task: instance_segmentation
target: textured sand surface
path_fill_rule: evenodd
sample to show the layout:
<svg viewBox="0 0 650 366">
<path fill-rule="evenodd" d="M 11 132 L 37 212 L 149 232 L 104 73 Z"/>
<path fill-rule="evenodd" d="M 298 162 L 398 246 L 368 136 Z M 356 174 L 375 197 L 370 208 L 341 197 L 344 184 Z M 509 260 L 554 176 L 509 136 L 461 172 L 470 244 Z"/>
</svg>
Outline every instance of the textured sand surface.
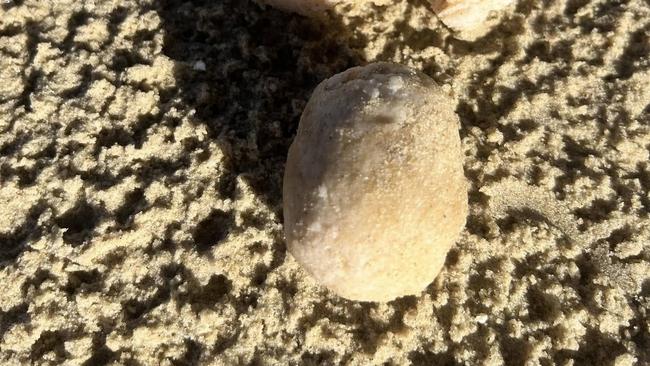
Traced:
<svg viewBox="0 0 650 366">
<path fill-rule="evenodd" d="M 475 43 L 455 41 L 429 12 L 425 1 L 395 1 L 383 7 L 343 8 L 326 25 L 241 0 L 198 1 L 132 1 L 12 0 L 0 5 L 0 365 L 79 365 L 370 364 L 645 365 L 650 362 L 650 162 L 650 8 L 646 0 L 519 0 L 516 15 L 505 15 L 497 28 Z M 421 70 L 456 92 L 470 202 L 468 224 L 437 280 L 421 297 L 406 297 L 387 304 L 355 303 L 335 297 L 312 282 L 286 251 L 282 237 L 281 182 L 286 154 L 308 95 L 320 81 L 351 66 L 379 60 L 402 63 Z"/>
</svg>

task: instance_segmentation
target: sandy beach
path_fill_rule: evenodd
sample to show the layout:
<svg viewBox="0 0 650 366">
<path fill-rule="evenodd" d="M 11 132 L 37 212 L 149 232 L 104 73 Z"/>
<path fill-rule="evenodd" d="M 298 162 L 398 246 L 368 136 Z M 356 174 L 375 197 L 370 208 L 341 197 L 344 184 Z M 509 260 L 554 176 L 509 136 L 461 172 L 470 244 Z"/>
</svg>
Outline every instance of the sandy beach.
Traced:
<svg viewBox="0 0 650 366">
<path fill-rule="evenodd" d="M 494 29 L 475 41 L 460 40 L 434 16 L 425 0 L 386 0 L 384 5 L 337 6 L 326 19 L 310 19 L 246 0 L 4 0 L 0 6 L 0 365 L 650 365 L 650 4 L 645 0 L 521 0 L 491 20 Z M 287 251 L 283 233 L 282 180 L 288 150 L 309 97 L 319 82 L 349 68 L 378 61 L 404 64 L 427 74 L 453 96 L 464 156 L 464 173 L 469 183 L 468 221 L 437 279 L 421 295 L 403 297 L 387 303 L 355 302 L 338 297 L 314 281 Z"/>
</svg>

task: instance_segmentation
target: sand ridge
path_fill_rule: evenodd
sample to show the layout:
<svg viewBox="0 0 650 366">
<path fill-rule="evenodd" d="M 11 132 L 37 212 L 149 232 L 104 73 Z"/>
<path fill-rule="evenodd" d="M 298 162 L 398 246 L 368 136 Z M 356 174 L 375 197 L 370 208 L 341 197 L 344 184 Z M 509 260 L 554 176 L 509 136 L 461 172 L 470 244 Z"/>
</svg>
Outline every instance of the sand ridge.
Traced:
<svg viewBox="0 0 650 366">
<path fill-rule="evenodd" d="M 324 24 L 265 8 L 251 1 L 58 1 L 12 0 L 0 6 L 0 364 L 140 365 L 235 364 L 483 364 L 636 365 L 650 362 L 650 253 L 648 248 L 650 220 L 650 94 L 646 85 L 650 75 L 650 10 L 644 1 L 521 0 L 491 33 L 473 43 L 454 40 L 422 1 L 394 0 L 383 6 L 342 7 Z M 376 61 L 398 62 L 423 71 L 456 96 L 470 200 L 468 224 L 439 277 L 422 296 L 403 298 L 388 304 L 356 303 L 335 297 L 311 281 L 286 251 L 282 234 L 281 189 L 283 165 L 301 113 L 313 88 L 322 80 L 349 67 Z M 506 193 L 527 191 L 544 193 L 524 199 L 509 199 Z M 557 211 L 543 204 L 550 198 L 557 199 Z M 566 235 L 569 223 L 576 235 Z"/>
</svg>

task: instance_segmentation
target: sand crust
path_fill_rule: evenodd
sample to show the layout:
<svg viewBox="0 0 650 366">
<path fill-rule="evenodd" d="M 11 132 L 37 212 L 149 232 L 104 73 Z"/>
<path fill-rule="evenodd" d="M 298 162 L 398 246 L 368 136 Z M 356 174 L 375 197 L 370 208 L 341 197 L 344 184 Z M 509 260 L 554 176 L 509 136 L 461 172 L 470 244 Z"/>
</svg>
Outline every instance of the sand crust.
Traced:
<svg viewBox="0 0 650 366">
<path fill-rule="evenodd" d="M 0 5 L 0 365 L 73 365 L 376 364 L 641 365 L 650 363 L 650 230 L 650 106 L 650 9 L 644 0 L 617 3 L 595 0 L 520 0 L 490 33 L 474 42 L 458 41 L 431 14 L 426 2 L 394 0 L 383 6 L 337 7 L 329 20 L 309 20 L 242 0 L 206 1 L 155 0 L 95 1 L 12 0 Z M 281 187 L 286 154 L 309 94 L 320 81 L 352 66 L 376 61 L 397 62 L 421 70 L 455 95 L 469 188 L 470 213 L 466 227 L 437 281 L 422 294 L 385 304 L 356 303 L 339 298 L 313 283 L 286 251 L 282 233 Z"/>
</svg>

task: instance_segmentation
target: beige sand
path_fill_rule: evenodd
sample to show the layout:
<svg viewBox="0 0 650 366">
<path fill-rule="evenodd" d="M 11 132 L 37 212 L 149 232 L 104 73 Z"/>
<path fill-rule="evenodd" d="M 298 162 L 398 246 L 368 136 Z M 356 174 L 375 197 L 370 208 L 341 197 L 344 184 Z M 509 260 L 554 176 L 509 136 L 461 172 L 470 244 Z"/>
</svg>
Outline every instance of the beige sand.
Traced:
<svg viewBox="0 0 650 366">
<path fill-rule="evenodd" d="M 455 41 L 430 13 L 423 1 L 395 1 L 383 7 L 341 8 L 328 24 L 318 24 L 243 0 L 203 1 L 132 1 L 12 0 L 0 6 L 0 364 L 104 365 L 345 364 L 642 365 L 650 363 L 650 249 L 650 156 L 650 44 L 650 9 L 644 0 L 628 0 L 624 4 L 594 0 L 521 0 L 493 32 L 473 43 Z M 282 237 L 281 186 L 284 160 L 305 102 L 319 81 L 351 66 L 379 60 L 402 63 L 421 70 L 454 91 L 460 120 L 466 175 L 471 184 L 469 222 L 437 281 L 423 294 L 381 305 L 346 301 L 315 285 L 286 251 Z"/>
</svg>

